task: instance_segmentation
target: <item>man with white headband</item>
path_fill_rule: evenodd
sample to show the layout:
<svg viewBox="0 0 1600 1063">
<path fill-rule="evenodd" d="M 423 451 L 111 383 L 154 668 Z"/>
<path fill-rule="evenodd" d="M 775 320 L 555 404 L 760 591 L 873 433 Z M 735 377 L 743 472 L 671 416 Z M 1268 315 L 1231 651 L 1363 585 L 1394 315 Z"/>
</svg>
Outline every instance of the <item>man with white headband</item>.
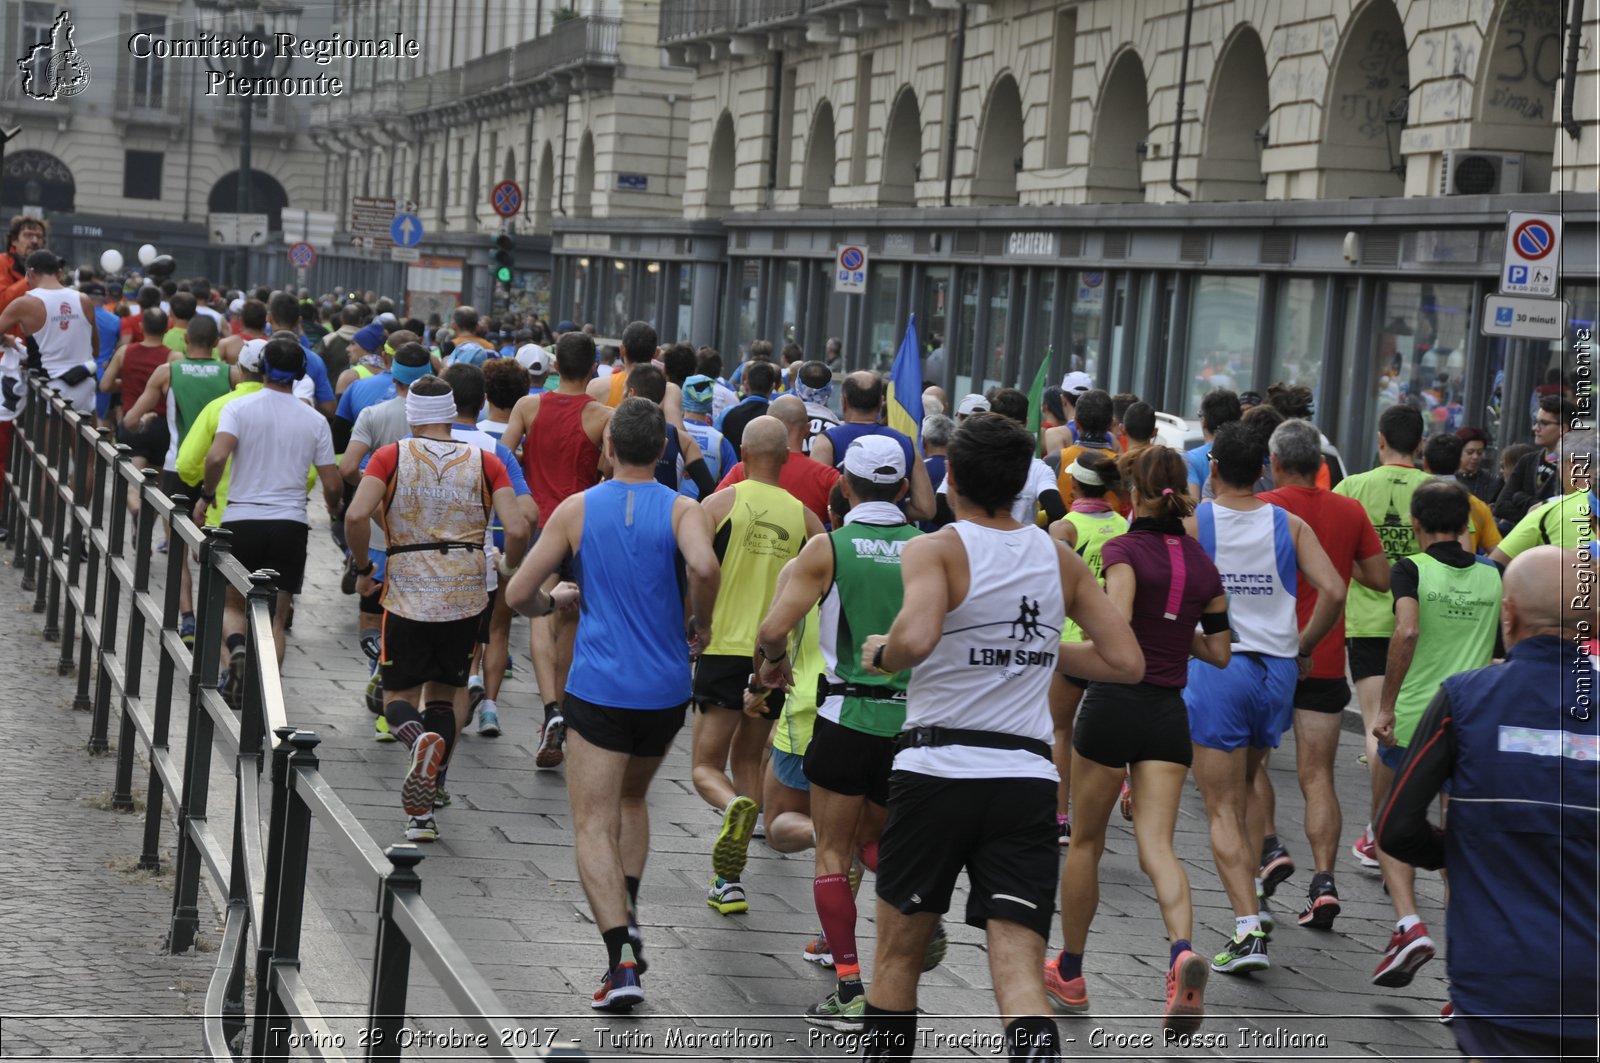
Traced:
<svg viewBox="0 0 1600 1063">
<path fill-rule="evenodd" d="M 412 751 L 401 794 L 409 841 L 433 841 L 439 836 L 433 813 L 440 778 L 458 733 L 455 700 L 467 681 L 482 614 L 487 604 L 485 545 L 491 507 L 505 525 L 507 555 L 520 558 L 527 545 L 526 523 L 519 513 L 505 466 L 496 455 L 454 437 L 451 426 L 458 416 L 454 394 L 444 381 L 430 374 L 413 382 L 404 402 L 412 436 L 374 452 L 344 519 L 359 594 L 372 594 L 375 563 L 369 556 L 372 517 L 381 514 L 387 536 L 387 569 L 383 585 L 384 620 L 380 664 L 385 716 L 391 733 Z"/>
<path fill-rule="evenodd" d="M 827 364 L 819 361 L 808 361 L 801 365 L 796 374 L 793 394 L 804 402 L 809 419 L 809 431 L 803 446 L 803 452 L 809 456 L 811 449 L 811 438 L 838 426 L 841 422 L 830 406 L 832 395 L 832 371 Z"/>
</svg>

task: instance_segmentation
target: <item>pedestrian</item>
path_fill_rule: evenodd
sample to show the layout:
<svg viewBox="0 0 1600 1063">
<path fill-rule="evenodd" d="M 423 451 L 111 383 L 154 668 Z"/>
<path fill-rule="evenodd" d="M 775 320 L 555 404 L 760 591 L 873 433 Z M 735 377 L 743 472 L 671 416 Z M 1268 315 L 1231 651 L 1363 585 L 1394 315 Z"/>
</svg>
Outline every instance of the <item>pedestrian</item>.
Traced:
<svg viewBox="0 0 1600 1063">
<path fill-rule="evenodd" d="M 369 522 L 380 517 L 387 537 L 387 566 L 381 594 L 384 611 L 380 671 L 388 730 L 412 753 L 401 792 L 408 841 L 434 841 L 439 835 L 434 814 L 440 779 L 459 735 L 457 702 L 463 695 L 482 616 L 488 604 L 485 542 L 492 511 L 507 527 L 507 557 L 519 557 L 526 546 L 525 527 L 504 465 L 494 454 L 453 437 L 451 423 L 459 416 L 455 398 L 446 382 L 429 374 L 412 384 L 404 402 L 412 437 L 375 451 L 344 517 L 359 593 L 373 594 L 375 561 L 368 556 Z"/>
<path fill-rule="evenodd" d="M 1454 433 L 1439 432 L 1427 438 L 1423 448 L 1422 463 L 1424 470 L 1438 479 L 1459 483 L 1458 473 L 1464 444 Z M 1468 490 L 1469 498 L 1469 517 L 1464 545 L 1468 552 L 1485 557 L 1503 539 L 1489 505 Z"/>
<path fill-rule="evenodd" d="M 918 983 L 931 940 L 963 867 L 971 883 L 965 921 L 983 930 L 1007 1050 L 1012 1060 L 1059 1060 L 1059 1032 L 1050 1016 L 1041 973 L 1054 906 L 1058 853 L 1054 815 L 1056 774 L 1050 755 L 1051 727 L 1046 698 L 1050 674 L 1059 668 L 1097 680 L 1137 682 L 1146 664 L 1133 635 L 1081 561 L 1037 527 L 1016 522 L 1009 509 L 1024 485 L 1036 446 L 1033 436 L 1009 418 L 991 414 L 971 417 L 952 437 L 947 475 L 957 524 L 907 543 L 902 554 L 903 604 L 886 634 L 871 633 L 862 643 L 861 664 L 871 674 L 886 676 L 910 669 L 905 730 L 898 736 L 889 789 L 888 817 L 879 846 L 877 942 L 873 977 L 864 1011 L 863 1050 L 866 1059 L 909 1060 L 916 1040 Z M 1061 648 L 1058 632 L 1069 611 L 1092 641 Z"/>
<path fill-rule="evenodd" d="M 1460 467 L 1455 476 L 1475 497 L 1492 506 L 1504 484 L 1492 465 L 1484 465 L 1490 440 L 1488 436 L 1480 427 L 1464 426 L 1456 430 L 1455 434 L 1463 443 Z"/>
<path fill-rule="evenodd" d="M 1556 453 L 1559 440 L 1575 423 L 1575 405 L 1563 394 L 1549 394 L 1539 398 L 1532 427 L 1533 440 L 1539 450 L 1522 458 L 1508 476 L 1494 505 L 1494 516 L 1506 526 L 1515 525 L 1538 503 L 1549 499 L 1560 493 L 1561 484 Z"/>
<path fill-rule="evenodd" d="M 92 417 L 95 410 L 97 356 L 99 344 L 94 305 L 91 298 L 61 283 L 62 262 L 53 252 L 42 249 L 27 254 L 25 271 L 28 288 L 0 311 L 0 335 L 10 334 L 18 325 L 34 342 L 38 350 L 38 363 L 56 390 L 78 411 Z M 13 337 L 8 337 L 7 344 L 21 344 Z"/>
<path fill-rule="evenodd" d="M 1080 1014 L 1089 1008 L 1083 965 L 1088 933 L 1099 903 L 1098 867 L 1105 848 L 1106 826 L 1127 775 L 1140 795 L 1131 810 L 1140 864 L 1154 888 L 1168 936 L 1165 1028 L 1178 1033 L 1194 1032 L 1202 1021 L 1208 964 L 1192 950 L 1193 917 L 1188 878 L 1172 847 L 1182 790 L 1193 755 L 1183 694 L 1191 652 L 1213 667 L 1226 668 L 1231 656 L 1227 597 L 1215 565 L 1182 524 L 1194 507 L 1186 492 L 1186 466 L 1176 451 L 1151 447 L 1130 461 L 1127 485 L 1136 517 L 1125 533 L 1103 537 L 1090 571 L 1102 571 L 1109 599 L 1134 632 L 1145 658 L 1144 678 L 1136 684 L 1089 682 L 1070 733 L 1072 797 L 1078 823 L 1060 880 L 1064 951 L 1044 966 L 1046 994 L 1061 1009 Z M 1087 453 L 1078 462 L 1110 462 L 1103 454 Z"/>
<path fill-rule="evenodd" d="M 649 847 L 648 788 L 683 721 L 691 695 L 690 649 L 708 644 L 720 577 L 709 523 L 702 507 L 654 481 L 654 464 L 662 448 L 667 421 L 659 407 L 643 399 L 626 399 L 617 409 L 605 439 L 614 478 L 569 497 L 547 517 L 539 539 L 508 586 L 508 602 L 524 616 L 549 612 L 571 596 L 572 587 L 558 584 L 553 594 L 539 588 L 572 558 L 582 580 L 582 615 L 563 707 L 571 763 L 567 779 L 579 873 L 592 914 L 607 950 L 607 971 L 590 1005 L 598 1011 L 627 1011 L 645 1000 L 639 977 L 644 973 L 638 900 Z M 557 342 L 557 358 L 564 388 L 574 381 L 576 367 L 570 357 L 581 339 L 592 360 L 592 339 L 570 333 Z M 682 638 L 688 601 L 688 639 Z"/>
<path fill-rule="evenodd" d="M 790 395 L 775 398 L 768 408 L 771 415 L 784 425 L 787 435 L 788 457 L 779 473 L 779 485 L 800 501 L 827 528 L 829 520 L 828 500 L 841 475 L 839 470 L 805 456 L 803 445 L 807 437 L 809 419 L 804 405 L 798 397 Z M 728 470 L 717 485 L 719 491 L 743 481 L 746 475 L 744 462 L 736 462 Z"/>
<path fill-rule="evenodd" d="M 714 533 L 722 580 L 711 619 L 712 641 L 702 650 L 694 672 L 694 699 L 698 711 L 693 732 L 692 781 L 701 798 L 724 815 L 712 852 L 713 878 L 706 903 L 724 915 L 747 911 L 748 903 L 741 878 L 760 807 L 763 753 L 786 696 L 782 690 L 765 691 L 764 705 L 754 714 L 744 712 L 745 692 L 754 688 L 751 664 L 759 628 L 773 597 L 777 577 L 786 563 L 798 555 L 808 539 L 823 534 L 822 522 L 779 484 L 782 465 L 790 458 L 784 425 L 772 417 L 751 420 L 745 451 L 747 479 L 700 502 Z M 760 362 L 752 364 L 747 375 L 772 369 Z"/>
<path fill-rule="evenodd" d="M 1557 458 L 1564 494 L 1532 510 L 1516 524 L 1490 554 L 1492 560 L 1503 566 L 1521 553 L 1538 545 L 1554 544 L 1567 549 L 1579 548 L 1592 541 L 1587 518 L 1593 515 L 1592 492 L 1594 488 L 1595 463 L 1600 456 L 1597 440 L 1592 431 L 1566 433 L 1557 443 Z"/>
<path fill-rule="evenodd" d="M 896 441 L 905 453 L 911 489 L 902 505 L 909 521 L 932 520 L 936 513 L 936 498 L 925 465 L 909 437 L 881 423 L 886 395 L 886 386 L 882 375 L 869 371 L 859 371 L 845 376 L 842 389 L 842 422 L 812 439 L 811 459 L 836 468 L 840 466 L 850 443 L 862 435 L 884 435 Z"/>
<path fill-rule="evenodd" d="M 1600 993 L 1592 944 L 1600 933 L 1600 909 L 1594 884 L 1600 873 L 1596 795 L 1600 790 L 1600 758 L 1578 752 L 1600 748 L 1600 730 L 1590 706 L 1597 677 L 1595 663 L 1576 643 L 1594 632 L 1592 605 L 1570 595 L 1576 571 L 1593 578 L 1593 561 L 1548 544 L 1520 554 L 1505 571 L 1499 623 L 1507 650 L 1505 662 L 1446 677 L 1432 694 L 1377 821 L 1380 849 L 1391 858 L 1428 869 L 1449 869 L 1449 975 L 1453 1034 L 1464 1057 L 1475 1060 L 1596 1058 L 1595 1002 Z M 1434 826 L 1426 815 L 1435 796 L 1449 792 L 1449 815 Z"/>
</svg>

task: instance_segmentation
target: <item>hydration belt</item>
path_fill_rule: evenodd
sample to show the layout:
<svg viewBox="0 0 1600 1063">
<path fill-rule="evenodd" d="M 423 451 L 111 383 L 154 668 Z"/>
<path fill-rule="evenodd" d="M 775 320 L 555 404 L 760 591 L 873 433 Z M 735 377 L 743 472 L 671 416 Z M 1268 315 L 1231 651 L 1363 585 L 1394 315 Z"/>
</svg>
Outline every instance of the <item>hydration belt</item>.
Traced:
<svg viewBox="0 0 1600 1063">
<path fill-rule="evenodd" d="M 1040 740 L 1014 734 L 984 730 L 923 726 L 902 730 L 894 739 L 896 753 L 907 749 L 958 745 L 1030 752 L 1047 760 L 1052 760 L 1050 745 Z"/>
<path fill-rule="evenodd" d="M 841 696 L 862 698 L 883 701 L 906 701 L 906 692 L 889 687 L 862 683 L 828 683 L 826 676 L 819 675 L 817 697 L 819 703 L 831 696 Z"/>
<path fill-rule="evenodd" d="M 484 550 L 484 542 L 436 541 L 406 544 L 398 546 L 390 546 L 387 550 L 387 556 L 392 557 L 396 555 L 410 552 L 429 551 L 436 551 L 442 554 L 454 549 L 473 550 Z"/>
</svg>

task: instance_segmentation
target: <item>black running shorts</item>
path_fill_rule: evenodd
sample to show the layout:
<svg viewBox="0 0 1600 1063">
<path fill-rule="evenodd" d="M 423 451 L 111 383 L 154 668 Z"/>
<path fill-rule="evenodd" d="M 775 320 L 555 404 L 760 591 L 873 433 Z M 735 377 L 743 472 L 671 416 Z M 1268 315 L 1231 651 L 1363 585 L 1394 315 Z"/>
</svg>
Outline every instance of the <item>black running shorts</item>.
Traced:
<svg viewBox="0 0 1600 1063">
<path fill-rule="evenodd" d="M 863 796 L 879 806 L 887 805 L 894 752 L 893 738 L 867 734 L 832 721 L 818 714 L 815 721 L 812 740 L 805 753 L 805 776 L 811 784 L 844 796 Z"/>
<path fill-rule="evenodd" d="M 1344 678 L 1308 678 L 1299 679 L 1295 692 L 1293 705 L 1297 709 L 1327 714 L 1342 712 L 1351 700 L 1351 687 Z"/>
<path fill-rule="evenodd" d="M 591 744 L 606 750 L 643 758 L 659 758 L 666 754 L 685 720 L 688 704 L 662 709 L 629 709 L 600 706 L 567 693 L 565 697 L 562 710 L 565 724 Z"/>
<path fill-rule="evenodd" d="M 231 533 L 230 550 L 247 571 L 270 569 L 278 574 L 274 582 L 279 591 L 295 595 L 301 592 L 306 562 L 309 526 L 303 522 L 291 520 L 228 520 L 225 516 L 221 527 Z"/>
<path fill-rule="evenodd" d="M 1072 735 L 1073 749 L 1087 759 L 1115 769 L 1143 761 L 1162 761 L 1188 766 L 1193 762 L 1188 712 L 1180 689 L 1142 683 L 1127 685 L 1091 681 L 1079 707 Z"/>
<path fill-rule="evenodd" d="M 752 658 L 748 656 L 718 655 L 701 655 L 694 669 L 693 695 L 696 704 L 703 712 L 711 705 L 742 712 L 744 701 L 744 691 L 750 685 Z M 765 719 L 776 720 L 780 715 L 786 695 L 781 689 L 767 692 Z"/>
<path fill-rule="evenodd" d="M 471 658 L 476 642 L 478 619 L 477 614 L 457 620 L 422 622 L 385 612 L 382 624 L 381 678 L 385 691 L 396 692 L 407 690 L 432 682 L 454 687 L 465 687 L 468 682 Z"/>
<path fill-rule="evenodd" d="M 957 876 L 965 868 L 971 885 L 965 918 L 968 924 L 982 929 L 991 917 L 1016 922 L 1049 939 L 1059 877 L 1059 853 L 1055 782 L 1041 779 L 951 779 L 898 770 L 891 773 L 888 817 L 880 843 L 876 888 L 878 897 L 905 914 L 947 911 Z"/>
<path fill-rule="evenodd" d="M 136 430 L 125 423 L 117 427 L 117 441 L 130 447 L 133 457 L 144 459 L 149 467 L 160 469 L 165 460 L 170 444 L 169 428 L 165 417 L 158 417 Z"/>
<path fill-rule="evenodd" d="M 192 508 L 192 503 L 199 497 L 199 487 L 187 485 L 175 471 L 162 469 L 159 478 L 159 490 L 170 499 L 182 495 L 189 499 Z M 190 512 L 186 508 L 185 516 Z M 165 459 L 164 452 L 161 461 Z"/>
<path fill-rule="evenodd" d="M 1361 638 L 1347 638 L 1346 645 L 1351 678 L 1355 681 L 1384 675 L 1390 639 L 1386 637 L 1365 637 Z"/>
</svg>

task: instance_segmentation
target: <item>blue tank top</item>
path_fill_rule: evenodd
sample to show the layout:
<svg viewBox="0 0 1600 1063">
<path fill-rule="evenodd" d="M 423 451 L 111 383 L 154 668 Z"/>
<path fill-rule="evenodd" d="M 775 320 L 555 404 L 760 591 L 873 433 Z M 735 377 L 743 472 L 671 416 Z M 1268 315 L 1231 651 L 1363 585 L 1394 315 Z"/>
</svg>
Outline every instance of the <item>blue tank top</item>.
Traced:
<svg viewBox="0 0 1600 1063">
<path fill-rule="evenodd" d="M 649 710 L 673 708 L 688 702 L 691 694 L 691 676 L 684 622 L 682 561 L 673 533 L 671 513 L 678 494 L 658 483 L 631 484 L 610 480 L 585 491 L 582 537 L 573 562 L 581 592 L 580 616 L 567 691 L 585 701 L 611 708 Z"/>
<path fill-rule="evenodd" d="M 656 462 L 654 475 L 657 482 L 677 492 L 682 478 L 680 470 L 682 457 L 682 453 L 675 425 L 667 424 L 665 434 L 667 447 Z"/>
<path fill-rule="evenodd" d="M 912 442 L 909 437 L 894 429 L 875 424 L 855 423 L 844 423 L 828 430 L 823 434 L 831 441 L 833 448 L 833 460 L 836 468 L 842 467 L 846 452 L 853 441 L 864 436 L 875 435 L 883 435 L 896 441 L 902 449 L 908 471 L 914 466 L 914 451 Z"/>
</svg>

